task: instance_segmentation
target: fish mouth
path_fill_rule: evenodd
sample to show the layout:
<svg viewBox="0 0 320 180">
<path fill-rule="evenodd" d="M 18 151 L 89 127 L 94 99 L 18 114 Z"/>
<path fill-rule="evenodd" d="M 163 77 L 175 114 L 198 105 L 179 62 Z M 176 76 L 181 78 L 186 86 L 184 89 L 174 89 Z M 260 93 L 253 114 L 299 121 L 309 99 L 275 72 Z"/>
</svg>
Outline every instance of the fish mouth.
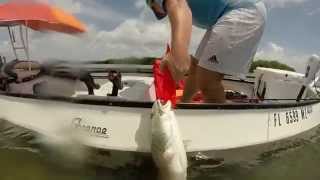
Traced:
<svg viewBox="0 0 320 180">
<path fill-rule="evenodd" d="M 170 112 L 172 108 L 172 104 L 171 101 L 167 101 L 165 102 L 160 100 L 156 100 L 153 106 L 153 114 L 156 114 L 157 113 L 161 115 L 167 112 Z"/>
</svg>

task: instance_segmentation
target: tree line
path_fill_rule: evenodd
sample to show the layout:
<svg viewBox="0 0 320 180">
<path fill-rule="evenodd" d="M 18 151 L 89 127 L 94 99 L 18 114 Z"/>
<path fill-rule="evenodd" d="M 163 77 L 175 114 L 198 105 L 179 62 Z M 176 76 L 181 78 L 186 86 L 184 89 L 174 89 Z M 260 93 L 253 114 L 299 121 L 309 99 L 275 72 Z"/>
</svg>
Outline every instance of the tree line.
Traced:
<svg viewBox="0 0 320 180">
<path fill-rule="evenodd" d="M 156 58 L 154 57 L 145 57 L 141 58 L 131 57 L 127 57 L 129 58 L 113 59 L 109 59 L 102 61 L 97 61 L 94 63 L 101 64 L 127 64 L 146 65 L 152 65 L 154 62 Z M 289 66 L 289 65 L 278 62 L 280 61 L 274 60 L 270 60 L 256 59 L 251 65 L 250 69 L 250 73 L 253 73 L 254 71 L 257 67 L 261 67 L 277 69 L 291 71 L 295 72 L 296 70 L 292 67 Z"/>
</svg>

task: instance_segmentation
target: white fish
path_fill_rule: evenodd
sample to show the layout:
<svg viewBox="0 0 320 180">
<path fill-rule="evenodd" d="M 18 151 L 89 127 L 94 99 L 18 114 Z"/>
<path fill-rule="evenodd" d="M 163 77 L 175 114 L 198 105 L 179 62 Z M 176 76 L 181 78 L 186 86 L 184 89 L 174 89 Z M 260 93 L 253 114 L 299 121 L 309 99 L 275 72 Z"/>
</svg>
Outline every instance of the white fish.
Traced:
<svg viewBox="0 0 320 180">
<path fill-rule="evenodd" d="M 183 142 L 181 138 L 179 127 L 173 111 L 171 108 L 171 102 L 169 101 L 163 105 L 160 101 L 156 101 L 153 106 L 152 111 L 152 141 L 151 146 L 152 156 L 155 163 L 159 169 L 159 176 L 161 180 L 186 180 L 187 176 L 187 167 L 188 165 L 186 153 Z"/>
</svg>

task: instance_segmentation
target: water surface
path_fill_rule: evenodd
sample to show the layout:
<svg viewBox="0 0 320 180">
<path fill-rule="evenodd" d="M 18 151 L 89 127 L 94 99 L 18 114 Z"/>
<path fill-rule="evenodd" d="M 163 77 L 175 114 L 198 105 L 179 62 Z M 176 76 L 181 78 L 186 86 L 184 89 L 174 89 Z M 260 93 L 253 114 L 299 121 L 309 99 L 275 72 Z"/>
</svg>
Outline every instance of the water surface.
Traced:
<svg viewBox="0 0 320 180">
<path fill-rule="evenodd" d="M 63 155 L 66 152 L 75 151 L 75 149 L 61 148 L 58 153 L 56 149 L 49 150 L 46 148 L 42 148 L 31 135 L 21 130 L 19 135 L 12 133 L 0 133 L 0 180 L 97 180 L 117 180 L 156 179 L 148 168 L 143 167 L 139 168 L 128 167 L 115 170 L 108 169 L 94 164 L 84 162 L 76 158 L 70 158 Z M 203 167 L 190 168 L 188 172 L 188 179 L 191 180 L 299 180 L 303 179 L 310 180 L 320 180 L 320 174 L 319 168 L 320 162 L 320 142 L 317 137 L 310 141 L 304 141 L 297 146 L 292 146 L 292 148 L 287 148 L 279 149 L 273 152 L 267 153 L 254 163 L 249 162 L 245 163 L 230 164 L 207 168 Z"/>
</svg>

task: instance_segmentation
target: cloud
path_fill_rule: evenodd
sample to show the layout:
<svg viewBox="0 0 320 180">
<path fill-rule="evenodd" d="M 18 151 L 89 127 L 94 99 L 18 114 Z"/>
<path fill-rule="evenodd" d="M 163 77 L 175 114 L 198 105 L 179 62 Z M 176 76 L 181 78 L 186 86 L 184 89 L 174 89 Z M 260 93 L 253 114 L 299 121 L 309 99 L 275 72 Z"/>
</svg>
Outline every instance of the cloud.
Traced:
<svg viewBox="0 0 320 180">
<path fill-rule="evenodd" d="M 162 56 L 165 50 L 166 43 L 170 42 L 170 26 L 168 20 L 160 21 L 156 21 L 155 18 L 149 9 L 145 6 L 140 4 L 145 0 L 137 1 L 136 4 L 136 8 L 142 8 L 140 14 L 136 17 L 125 17 L 124 14 L 117 15 L 117 12 L 109 11 L 108 13 L 103 10 L 113 9 L 108 6 L 102 6 L 96 2 L 91 1 L 77 0 L 78 5 L 74 8 L 72 3 L 60 0 L 52 0 L 64 8 L 68 8 L 81 15 L 98 16 L 93 18 L 97 19 L 102 14 L 109 13 L 111 18 L 115 16 L 120 17 L 122 16 L 124 20 L 117 26 L 109 30 L 101 29 L 95 24 L 90 24 L 88 28 L 88 33 L 78 37 L 55 33 L 43 33 L 31 31 L 30 38 L 30 45 L 31 57 L 36 60 L 49 59 L 78 60 L 100 60 L 108 58 L 117 58 L 133 56 L 143 57 L 144 56 Z M 190 48 L 191 53 L 195 51 L 205 31 L 195 27 Z M 12 51 L 8 48 L 2 50 L 7 56 L 12 57 Z M 11 46 L 8 43 L 2 44 L 0 46 Z M 106 22 L 110 22 L 107 18 Z"/>
<path fill-rule="evenodd" d="M 145 22 L 138 19 L 130 19 L 125 21 L 116 28 L 110 31 L 102 30 L 98 30 L 93 26 L 89 26 L 89 33 L 84 36 L 79 37 L 73 37 L 69 35 L 57 34 L 47 34 L 37 35 L 33 33 L 35 40 L 31 41 L 32 56 L 38 59 L 42 59 L 55 58 L 73 60 L 100 60 L 108 58 L 117 58 L 135 56 L 139 57 L 148 56 L 162 56 L 165 50 L 166 43 L 170 42 L 170 28 L 168 22 L 149 21 Z M 200 29 L 194 29 L 194 32 L 190 49 L 193 53 L 194 52 L 202 37 L 204 31 Z"/>
<path fill-rule="evenodd" d="M 300 72 L 304 73 L 306 64 L 308 59 L 311 55 L 307 54 L 297 51 L 286 48 L 274 42 L 268 42 L 266 46 L 262 47 L 257 53 L 256 55 L 256 59 L 276 60 L 286 64 L 293 67 L 299 72 Z"/>
<path fill-rule="evenodd" d="M 137 19 L 129 19 L 120 24 L 119 26 L 114 29 L 109 31 L 103 30 L 99 30 L 94 26 L 89 26 L 89 33 L 83 36 L 79 37 L 54 33 L 37 35 L 39 34 L 33 32 L 32 36 L 34 39 L 31 43 L 31 53 L 33 57 L 41 59 L 55 58 L 73 60 L 99 60 L 109 58 L 116 58 L 132 56 L 161 56 L 165 49 L 165 44 L 169 41 L 170 37 L 168 23 L 166 22 L 158 23 L 160 22 L 144 22 Z"/>
<path fill-rule="evenodd" d="M 137 9 L 141 9 L 146 6 L 146 4 L 145 0 L 136 0 L 135 5 L 135 6 Z"/>
<path fill-rule="evenodd" d="M 320 13 L 320 8 L 317 8 L 307 13 L 308 16 L 312 16 L 316 15 Z"/>
<path fill-rule="evenodd" d="M 59 7 L 60 7 L 69 12 L 74 14 L 78 14 L 81 13 L 81 8 L 82 6 L 81 1 L 71 0 L 49 0 L 49 2 L 54 4 Z"/>
<path fill-rule="evenodd" d="M 284 54 L 284 48 L 277 44 L 272 42 L 270 42 L 269 45 L 269 49 L 273 52 L 277 53 L 278 54 Z"/>
<path fill-rule="evenodd" d="M 282 8 L 286 7 L 290 5 L 295 5 L 307 2 L 308 1 L 310 0 L 264 0 L 264 2 L 272 8 Z"/>
<path fill-rule="evenodd" d="M 107 57 L 112 57 L 135 56 L 158 56 L 162 54 L 164 50 L 166 42 L 168 42 L 170 36 L 168 29 L 168 23 L 149 22 L 145 22 L 135 19 L 131 19 L 124 22 L 119 26 L 112 31 L 101 31 L 96 34 L 95 40 L 92 44 L 93 47 L 98 48 L 104 47 L 108 53 Z"/>
<path fill-rule="evenodd" d="M 283 60 L 285 58 L 286 54 L 285 49 L 279 45 L 273 42 L 268 42 L 266 46 L 259 50 L 256 55 L 256 58 L 260 58 L 274 60 Z"/>
<path fill-rule="evenodd" d="M 62 8 L 71 13 L 92 19 L 96 21 L 102 21 L 106 22 L 111 23 L 122 21 L 126 19 L 126 17 L 123 12 L 119 12 L 115 10 L 111 7 L 97 1 L 91 0 L 92 1 L 84 0 L 67 0 L 69 1 L 63 0 L 50 0 L 52 3 Z"/>
</svg>

